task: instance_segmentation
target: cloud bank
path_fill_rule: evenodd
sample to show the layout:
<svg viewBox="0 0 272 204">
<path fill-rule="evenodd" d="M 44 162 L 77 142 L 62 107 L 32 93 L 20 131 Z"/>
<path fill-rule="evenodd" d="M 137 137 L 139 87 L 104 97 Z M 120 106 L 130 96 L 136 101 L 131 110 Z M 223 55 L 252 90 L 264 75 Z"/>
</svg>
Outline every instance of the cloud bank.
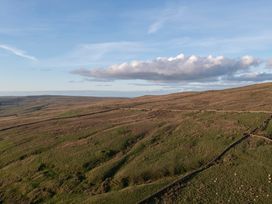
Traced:
<svg viewBox="0 0 272 204">
<path fill-rule="evenodd" d="M 15 55 L 26 59 L 34 61 L 38 61 L 38 59 L 33 56 L 27 54 L 26 51 L 24 51 L 14 47 L 8 45 L 0 44 L 0 48 L 10 52 Z"/>
<path fill-rule="evenodd" d="M 268 68 L 272 68 L 272 58 L 268 60 L 267 61 L 266 65 L 267 67 Z"/>
<path fill-rule="evenodd" d="M 192 82 L 211 81 L 220 78 L 226 78 L 229 80 L 240 73 L 246 73 L 251 68 L 259 66 L 262 62 L 258 59 L 251 56 L 245 56 L 233 59 L 222 56 L 213 57 L 211 55 L 207 57 L 193 56 L 185 56 L 180 54 L 175 57 L 170 57 L 168 58 L 162 57 L 149 61 L 133 61 L 128 63 L 116 64 L 106 68 L 84 69 L 78 69 L 73 71 L 72 73 L 97 80 L 97 79 L 104 80 L 132 80 L 136 79 L 161 82 Z"/>
</svg>

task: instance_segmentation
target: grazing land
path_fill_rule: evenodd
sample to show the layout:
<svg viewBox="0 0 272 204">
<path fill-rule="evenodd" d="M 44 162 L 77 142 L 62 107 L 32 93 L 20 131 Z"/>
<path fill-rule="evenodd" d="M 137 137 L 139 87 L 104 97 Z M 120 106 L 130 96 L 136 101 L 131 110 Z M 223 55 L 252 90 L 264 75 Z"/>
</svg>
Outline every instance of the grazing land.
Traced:
<svg viewBox="0 0 272 204">
<path fill-rule="evenodd" d="M 159 96 L 146 96 L 130 99 L 118 98 L 70 97 L 57 96 L 5 97 L 0 98 L 0 202 L 7 203 L 254 203 L 271 203 L 272 199 L 272 97 L 272 83 L 265 83 L 245 87 L 218 91 L 194 92 L 181 93 Z"/>
</svg>

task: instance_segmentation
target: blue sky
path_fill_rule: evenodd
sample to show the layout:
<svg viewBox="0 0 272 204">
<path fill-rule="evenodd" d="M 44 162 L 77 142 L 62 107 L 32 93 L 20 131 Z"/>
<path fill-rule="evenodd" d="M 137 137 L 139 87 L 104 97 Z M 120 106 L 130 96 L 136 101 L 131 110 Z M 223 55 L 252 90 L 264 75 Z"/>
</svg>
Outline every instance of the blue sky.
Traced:
<svg viewBox="0 0 272 204">
<path fill-rule="evenodd" d="M 83 91 L 87 90 L 105 93 L 113 92 L 116 96 L 118 91 L 129 92 L 137 92 L 137 95 L 149 93 L 163 93 L 180 91 L 214 89 L 218 89 L 268 81 L 272 80 L 271 62 L 272 32 L 272 2 L 268 0 L 229 1 L 225 0 L 209 1 L 145 1 L 103 0 L 105 1 L 79 0 L 75 1 L 69 0 L 0 0 L 0 92 L 8 92 L 21 91 L 27 92 L 40 91 Z"/>
</svg>

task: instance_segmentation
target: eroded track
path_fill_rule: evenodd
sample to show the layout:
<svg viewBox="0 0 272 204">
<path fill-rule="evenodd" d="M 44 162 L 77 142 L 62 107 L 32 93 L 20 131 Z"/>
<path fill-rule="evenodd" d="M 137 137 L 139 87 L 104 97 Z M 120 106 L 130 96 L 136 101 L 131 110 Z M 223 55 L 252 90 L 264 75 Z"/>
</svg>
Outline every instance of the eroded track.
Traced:
<svg viewBox="0 0 272 204">
<path fill-rule="evenodd" d="M 120 109 L 118 108 L 113 108 L 111 109 L 103 110 L 95 112 L 88 113 L 84 114 L 82 114 L 71 116 L 58 117 L 50 118 L 42 120 L 26 123 L 24 123 L 12 126 L 7 127 L 0 129 L 0 132 L 12 129 L 23 127 L 31 125 L 34 125 L 46 122 L 61 120 L 66 119 L 80 118 L 81 117 L 94 115 L 104 113 L 110 112 L 116 110 Z"/>
<path fill-rule="evenodd" d="M 149 112 L 154 111 L 159 111 L 178 112 L 192 112 L 196 113 L 201 112 L 207 112 L 226 113 L 265 113 L 272 114 L 272 112 L 270 111 L 250 111 L 230 110 L 226 110 L 206 109 L 202 109 L 204 110 L 198 109 L 157 109 L 147 108 L 127 107 L 116 107 L 118 108 L 113 108 L 94 112 L 70 116 L 58 117 L 50 118 L 42 120 L 26 123 L 19 124 L 7 127 L 0 129 L 0 132 L 17 128 L 24 127 L 32 125 L 34 125 L 46 122 L 62 120 L 69 119 L 78 118 L 88 116 L 105 113 L 117 110 L 128 110 L 145 111 Z"/>
</svg>

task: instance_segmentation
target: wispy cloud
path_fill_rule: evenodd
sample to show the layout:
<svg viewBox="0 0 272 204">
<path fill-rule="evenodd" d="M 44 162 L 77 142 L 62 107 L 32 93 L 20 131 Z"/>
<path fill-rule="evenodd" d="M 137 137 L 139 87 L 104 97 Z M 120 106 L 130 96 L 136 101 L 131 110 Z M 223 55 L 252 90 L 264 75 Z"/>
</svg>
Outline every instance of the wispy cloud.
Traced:
<svg viewBox="0 0 272 204">
<path fill-rule="evenodd" d="M 82 43 L 77 45 L 69 51 L 63 55 L 48 59 L 43 61 L 43 66 L 47 65 L 48 66 L 61 67 L 90 66 L 90 65 L 94 66 L 98 66 L 102 64 L 111 64 L 115 62 L 122 61 L 127 61 L 138 56 L 139 54 L 144 53 L 153 49 L 149 47 L 142 42 L 132 41 L 114 41 L 112 42 L 90 43 Z"/>
<path fill-rule="evenodd" d="M 184 7 L 179 7 L 179 6 L 177 7 L 164 9 L 164 10 L 158 13 L 158 16 L 149 27 L 148 29 L 148 33 L 150 34 L 155 33 L 160 29 L 166 24 L 172 21 L 174 21 L 181 18 L 182 12 L 183 14 Z"/>
<path fill-rule="evenodd" d="M 241 35 L 230 37 L 223 37 L 205 38 L 201 38 L 197 39 L 186 37 L 187 38 L 174 39 L 168 42 L 168 46 L 175 47 L 181 47 L 186 50 L 191 49 L 197 50 L 198 53 L 205 52 L 225 54 L 236 54 L 247 53 L 257 51 L 262 51 L 269 50 L 272 45 L 272 32 L 267 33 L 258 33 L 255 35 Z"/>
<path fill-rule="evenodd" d="M 163 28 L 163 25 L 166 21 L 168 19 L 162 18 L 160 19 L 159 19 L 154 22 L 150 25 L 148 29 L 148 33 L 151 34 L 157 32 L 162 26 Z"/>
<path fill-rule="evenodd" d="M 39 60 L 35 57 L 28 54 L 27 53 L 26 51 L 7 45 L 3 44 L 0 44 L 0 48 L 4 50 L 8 51 L 13 54 L 19 57 L 34 61 L 38 61 Z"/>
</svg>

